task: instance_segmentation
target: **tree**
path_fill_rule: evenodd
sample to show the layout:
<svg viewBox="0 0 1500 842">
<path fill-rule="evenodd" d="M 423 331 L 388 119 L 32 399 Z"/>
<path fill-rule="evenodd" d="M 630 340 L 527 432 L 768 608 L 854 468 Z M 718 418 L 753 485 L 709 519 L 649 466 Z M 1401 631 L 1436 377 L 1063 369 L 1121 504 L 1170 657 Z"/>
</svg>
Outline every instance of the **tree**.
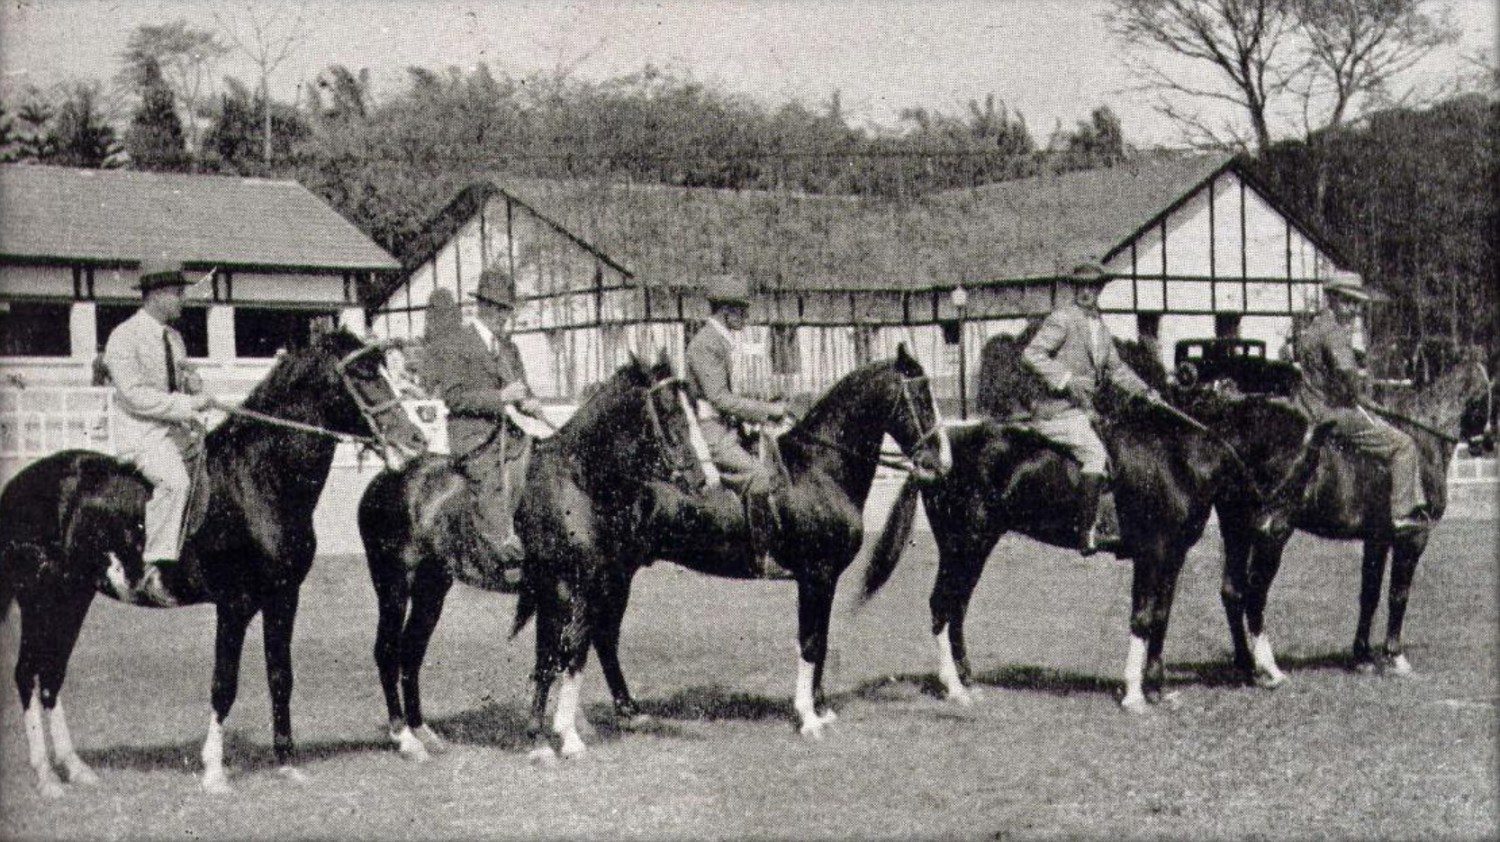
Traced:
<svg viewBox="0 0 1500 842">
<path fill-rule="evenodd" d="M 172 91 L 185 116 L 186 148 L 197 149 L 199 142 L 199 119 L 211 97 L 211 85 L 216 64 L 228 51 L 213 32 L 192 29 L 184 18 L 160 26 L 142 25 L 131 33 L 121 59 L 124 65 L 119 76 L 121 82 L 133 90 L 146 91 L 153 75 L 160 77 Z"/>
<path fill-rule="evenodd" d="M 1324 127 L 1341 125 L 1353 103 L 1387 87 L 1393 79 L 1438 46 L 1458 37 L 1444 15 L 1430 13 L 1434 0 L 1113 0 L 1108 18 L 1116 35 L 1130 48 L 1140 53 L 1129 60 L 1144 89 L 1157 94 L 1157 110 L 1181 124 L 1194 141 L 1245 147 L 1264 153 L 1273 140 L 1272 122 L 1287 97 L 1301 101 L 1305 137 Z M 1192 104 L 1229 104 L 1250 127 L 1250 138 L 1244 136 L 1240 119 L 1217 125 Z M 1168 62 L 1177 62 L 1181 68 L 1169 71 Z M 1324 111 L 1315 122 L 1313 112 Z"/>
<path fill-rule="evenodd" d="M 137 169 L 170 171 L 185 169 L 189 159 L 185 149 L 182 125 L 177 115 L 174 97 L 154 61 L 148 59 L 142 78 L 143 87 L 140 93 L 140 103 L 124 136 L 125 149 Z"/>
<path fill-rule="evenodd" d="M 228 23 L 215 11 L 215 19 L 226 29 L 233 46 L 257 65 L 261 100 L 270 103 L 269 78 L 305 38 L 305 18 L 300 11 L 290 14 L 279 8 L 268 11 L 246 2 L 240 15 L 242 22 L 239 26 Z M 263 162 L 269 166 L 272 160 L 273 144 L 272 108 L 263 110 L 262 120 Z"/>
<path fill-rule="evenodd" d="M 217 171 L 248 175 L 283 175 L 285 170 L 264 162 L 262 132 L 267 110 L 265 101 L 237 79 L 226 78 L 220 105 L 205 133 L 200 153 L 205 165 Z M 312 133 L 304 117 L 293 106 L 273 101 L 269 109 L 272 128 L 274 161 L 285 161 L 292 156 L 297 146 Z"/>
<path fill-rule="evenodd" d="M 51 134 L 55 141 L 55 150 L 43 162 L 57 165 L 90 168 L 105 168 L 118 166 L 120 149 L 114 130 L 99 108 L 100 91 L 97 83 L 76 82 L 69 85 L 53 119 Z"/>
</svg>

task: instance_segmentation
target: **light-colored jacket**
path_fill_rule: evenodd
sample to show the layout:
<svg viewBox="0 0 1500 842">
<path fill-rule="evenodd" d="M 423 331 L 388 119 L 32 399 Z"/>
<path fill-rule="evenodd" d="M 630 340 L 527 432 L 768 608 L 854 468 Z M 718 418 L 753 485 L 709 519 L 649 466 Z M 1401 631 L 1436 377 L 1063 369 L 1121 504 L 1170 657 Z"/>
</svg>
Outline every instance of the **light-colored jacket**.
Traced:
<svg viewBox="0 0 1500 842">
<path fill-rule="evenodd" d="M 143 308 L 116 327 L 107 340 L 104 361 L 114 386 L 116 411 L 114 420 L 117 445 L 123 452 L 135 449 L 150 441 L 170 437 L 182 426 L 198 420 L 189 388 L 196 382 L 186 365 L 185 345 L 178 331 L 158 321 Z M 171 342 L 178 392 L 169 391 L 166 342 Z"/>
<path fill-rule="evenodd" d="M 1053 310 L 1022 353 L 1022 360 L 1043 379 L 1050 392 L 1035 403 L 1031 409 L 1037 418 L 1048 419 L 1078 407 L 1064 390 L 1073 380 L 1082 380 L 1091 395 L 1095 395 L 1108 382 L 1129 394 L 1143 394 L 1150 388 L 1120 359 L 1109 331 L 1098 316 L 1071 302 Z"/>
<path fill-rule="evenodd" d="M 733 349 L 727 337 L 712 324 L 704 324 L 689 342 L 685 354 L 689 388 L 698 405 L 700 416 L 706 419 L 721 417 L 747 422 L 759 423 L 768 420 L 777 409 L 773 403 L 737 394 L 733 391 Z"/>
</svg>

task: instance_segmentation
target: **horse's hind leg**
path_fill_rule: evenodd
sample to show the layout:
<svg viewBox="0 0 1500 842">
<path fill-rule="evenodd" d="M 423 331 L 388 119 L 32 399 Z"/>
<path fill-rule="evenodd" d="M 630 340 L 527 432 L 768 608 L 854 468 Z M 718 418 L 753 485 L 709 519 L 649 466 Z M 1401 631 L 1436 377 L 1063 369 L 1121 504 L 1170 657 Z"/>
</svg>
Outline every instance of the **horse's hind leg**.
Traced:
<svg viewBox="0 0 1500 842">
<path fill-rule="evenodd" d="M 627 728 L 644 720 L 637 704 L 631 695 L 619 661 L 618 650 L 621 629 L 630 593 L 630 575 L 614 577 L 607 589 L 600 595 L 596 609 L 598 615 L 593 624 L 593 643 L 612 698 L 617 719 Z"/>
<path fill-rule="evenodd" d="M 1377 539 L 1369 539 L 1364 543 L 1359 604 L 1359 615 L 1352 652 L 1354 668 L 1362 672 L 1372 672 L 1375 668 L 1375 658 L 1369 642 L 1374 616 L 1379 604 L 1386 564 L 1390 549 L 1390 543 Z"/>
<path fill-rule="evenodd" d="M 1249 587 L 1248 572 L 1253 543 L 1246 516 L 1242 513 L 1233 513 L 1220 508 L 1220 530 L 1224 547 L 1224 565 L 1221 582 L 1221 597 L 1234 651 L 1234 665 L 1247 682 L 1255 678 L 1255 669 L 1245 629 L 1246 595 Z"/>
<path fill-rule="evenodd" d="M 247 626 L 257 609 L 241 604 L 225 602 L 217 608 L 215 662 L 211 694 L 212 710 L 208 731 L 202 750 L 201 756 L 204 766 L 202 785 L 205 791 L 216 793 L 228 792 L 229 787 L 223 761 L 223 726 L 236 699 L 241 655 Z"/>
<path fill-rule="evenodd" d="M 1403 650 L 1401 638 L 1411 587 L 1416 569 L 1425 546 L 1426 536 L 1418 536 L 1413 540 L 1399 541 L 1394 547 L 1391 566 L 1391 574 L 1387 607 L 1388 615 L 1387 637 L 1385 647 L 1386 668 L 1394 675 L 1405 676 L 1412 674 L 1412 667 Z"/>
<path fill-rule="evenodd" d="M 833 600 L 833 585 L 807 581 L 798 580 L 799 630 L 799 661 L 794 706 L 801 720 L 800 731 L 803 736 L 821 740 L 823 726 L 834 718 L 830 710 L 827 715 L 820 715 L 816 706 L 817 695 L 821 692 L 821 667 L 826 657 L 828 632 Z"/>
<path fill-rule="evenodd" d="M 970 687 L 971 672 L 964 640 L 964 625 L 967 608 L 982 572 L 986 554 L 965 548 L 941 553 L 938 574 L 929 601 L 934 639 L 938 655 L 938 675 L 948 699 L 965 706 L 970 705 L 982 694 L 979 689 Z"/>
<path fill-rule="evenodd" d="M 419 761 L 425 758 L 427 750 L 440 751 L 446 749 L 446 744 L 424 721 L 421 708 L 420 675 L 430 641 L 443 609 L 447 593 L 452 585 L 452 577 L 442 565 L 425 564 L 417 569 L 411 590 L 411 609 L 401 636 L 400 666 L 402 695 L 405 701 L 405 726 L 418 742 L 419 752 L 402 744 L 402 754 Z"/>
<path fill-rule="evenodd" d="M 557 757 L 548 733 L 545 713 L 552 683 L 562 672 L 563 685 L 559 693 L 559 703 L 552 722 L 552 731 L 560 737 L 563 756 L 575 756 L 583 753 L 584 745 L 576 730 L 576 719 L 579 702 L 581 675 L 591 637 L 585 617 L 589 614 L 571 583 L 553 580 L 540 583 L 537 588 L 536 639 L 537 658 L 533 676 L 533 699 L 528 732 L 534 747 L 528 755 L 535 762 L 549 762 Z"/>
<path fill-rule="evenodd" d="M 403 756 L 423 761 L 427 756 L 426 749 L 407 727 L 400 691 L 402 630 L 406 620 L 410 589 L 403 570 L 394 570 L 388 575 L 375 576 L 372 562 L 372 579 L 377 592 L 378 618 L 373 654 L 387 707 L 389 735 Z"/>
<path fill-rule="evenodd" d="M 285 777 L 297 783 L 306 782 L 306 775 L 294 765 L 295 757 L 290 703 L 294 680 L 291 645 L 300 592 L 294 585 L 279 591 L 263 609 L 263 641 L 268 683 L 272 706 L 273 734 L 273 748 L 279 772 Z"/>
<path fill-rule="evenodd" d="M 1249 634 L 1249 646 L 1259 686 L 1272 689 L 1287 682 L 1288 678 L 1276 662 L 1273 646 L 1265 628 L 1265 613 L 1270 589 L 1279 570 L 1285 547 L 1285 541 L 1272 538 L 1258 538 L 1253 548 L 1247 579 L 1246 604 L 1246 623 Z"/>
<path fill-rule="evenodd" d="M 46 798 L 58 798 L 64 794 L 63 786 L 50 760 L 42 714 L 38 673 L 50 640 L 50 606 L 42 606 L 23 596 L 20 601 L 21 641 L 14 679 L 21 703 L 24 729 L 27 738 L 29 763 L 37 776 L 39 792 Z"/>
</svg>

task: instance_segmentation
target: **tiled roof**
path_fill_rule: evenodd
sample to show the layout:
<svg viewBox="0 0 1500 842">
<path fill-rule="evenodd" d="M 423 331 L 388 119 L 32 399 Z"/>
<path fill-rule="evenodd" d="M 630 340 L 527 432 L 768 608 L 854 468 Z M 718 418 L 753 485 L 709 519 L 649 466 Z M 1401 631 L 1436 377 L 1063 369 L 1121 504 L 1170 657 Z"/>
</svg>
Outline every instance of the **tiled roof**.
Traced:
<svg viewBox="0 0 1500 842">
<path fill-rule="evenodd" d="M 323 201 L 297 182 L 251 178 L 79 169 L 30 165 L 0 165 L 0 256 L 12 258 L 118 262 L 134 262 L 147 253 L 165 254 L 187 263 L 229 266 L 361 271 L 399 269 L 397 261 Z"/>
<path fill-rule="evenodd" d="M 759 289 L 914 289 L 1056 276 L 1087 256 L 1101 257 L 1232 161 L 1226 156 L 1195 156 L 1149 160 L 1109 168 L 1035 177 L 937 194 L 902 203 L 879 199 L 597 182 L 494 178 L 500 186 L 629 270 L 641 284 L 695 287 L 727 265 L 749 275 Z"/>
</svg>

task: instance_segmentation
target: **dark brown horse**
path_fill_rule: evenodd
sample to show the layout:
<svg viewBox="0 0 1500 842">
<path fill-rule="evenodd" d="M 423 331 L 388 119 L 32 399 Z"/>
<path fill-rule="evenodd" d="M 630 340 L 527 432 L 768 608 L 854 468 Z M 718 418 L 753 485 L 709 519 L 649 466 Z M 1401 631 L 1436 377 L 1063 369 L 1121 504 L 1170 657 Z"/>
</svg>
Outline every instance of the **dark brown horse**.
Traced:
<svg viewBox="0 0 1500 842">
<path fill-rule="evenodd" d="M 1123 707 L 1130 712 L 1143 712 L 1148 701 L 1160 701 L 1164 677 L 1162 654 L 1177 579 L 1188 551 L 1200 538 L 1215 500 L 1234 488 L 1247 487 L 1245 468 L 1231 443 L 1204 432 L 1158 405 L 1107 400 L 1102 438 L 1109 450 L 1123 538 L 1135 557 Z M 990 554 L 1001 535 L 1012 530 L 1057 547 L 1076 547 L 1078 463 L 1029 429 L 993 419 L 951 432 L 955 469 L 943 479 L 919 490 L 939 552 L 939 568 L 930 600 L 932 628 L 939 657 L 939 676 L 949 698 L 965 705 L 972 701 L 971 673 L 964 642 L 964 620 L 969 602 Z M 1017 402 L 1041 386 L 1018 359 L 1030 332 L 1016 339 L 998 337 L 985 349 L 981 372 L 981 406 L 994 417 L 1011 418 Z M 915 513 L 919 488 L 909 483 L 899 492 L 895 509 L 867 567 L 863 594 L 867 600 L 886 582 L 900 557 Z M 1165 385 L 1165 371 L 1138 347 L 1123 353 L 1148 382 Z"/>
<path fill-rule="evenodd" d="M 1412 668 L 1402 646 L 1402 630 L 1414 574 L 1429 537 L 1429 529 L 1398 535 L 1392 532 L 1389 504 L 1390 472 L 1375 460 L 1352 453 L 1331 437 L 1317 458 L 1315 470 L 1292 501 L 1290 526 L 1324 538 L 1364 542 L 1359 614 L 1353 647 L 1354 664 L 1363 671 L 1381 666 L 1394 674 L 1408 674 Z M 1220 501 L 1218 509 L 1226 556 L 1223 583 L 1223 600 L 1239 668 L 1268 687 L 1286 682 L 1265 630 L 1264 613 L 1270 588 L 1279 569 L 1290 531 L 1275 536 L 1256 530 L 1256 508 L 1239 496 Z M 1392 422 L 1413 437 L 1420 454 L 1422 484 L 1434 523 L 1446 511 L 1446 470 L 1453 453 L 1466 404 L 1490 387 L 1489 379 L 1476 358 L 1465 361 L 1416 392 L 1388 398 L 1393 409 L 1417 423 Z M 1214 427 L 1236 435 L 1259 482 L 1269 482 L 1269 474 L 1295 454 L 1308 430 L 1307 417 L 1275 401 L 1260 399 L 1228 400 L 1205 394 L 1192 404 L 1191 411 Z M 1388 563 L 1390 570 L 1387 631 L 1383 652 L 1378 657 L 1368 641 Z"/>
<path fill-rule="evenodd" d="M 794 427 L 775 442 L 789 484 L 775 495 L 776 526 L 769 540 L 770 553 L 795 576 L 798 595 L 799 654 L 794 702 L 803 735 L 816 738 L 836 715 L 823 704 L 821 685 L 834 592 L 840 576 L 857 554 L 863 539 L 862 511 L 881 457 L 882 439 L 889 434 L 909 460 L 912 472 L 931 479 L 951 465 L 947 437 L 920 364 L 901 345 L 895 359 L 868 364 L 839 380 Z M 533 756 L 544 759 L 556 755 L 543 723 L 550 685 L 562 673 L 562 690 L 552 726 L 565 756 L 585 751 L 576 727 L 580 677 L 591 642 L 598 653 L 618 716 L 627 720 L 639 715 L 618 662 L 618 642 L 633 577 L 641 567 L 661 558 L 710 575 L 743 578 L 754 576 L 749 535 L 739 500 L 726 490 L 700 495 L 671 490 L 657 496 L 651 513 L 624 552 L 600 553 L 594 546 L 610 534 L 568 515 L 579 492 L 560 480 L 527 496 L 518 520 L 528 552 L 527 580 L 537 617 L 538 663 L 532 709 Z"/>
<path fill-rule="evenodd" d="M 550 601 L 537 595 L 538 590 L 553 587 L 555 566 L 577 564 L 580 553 L 602 568 L 617 556 L 638 557 L 645 537 L 643 526 L 662 491 L 674 487 L 695 494 L 704 477 L 691 445 L 692 423 L 683 386 L 664 355 L 653 368 L 634 360 L 596 388 L 556 436 L 538 443 L 527 473 L 518 523 L 529 560 L 515 627 L 519 631 L 538 601 L 548 610 L 539 614 L 538 672 L 559 660 Z M 489 590 L 514 590 L 503 582 L 500 564 L 475 533 L 466 483 L 447 457 L 434 455 L 376 477 L 360 500 L 358 521 L 380 608 L 374 655 L 388 707 L 391 738 L 404 756 L 421 762 L 444 742 L 424 721 L 420 695 L 420 671 L 448 591 L 456 579 Z M 608 664 L 613 653 L 601 643 L 600 658 Z"/>
<path fill-rule="evenodd" d="M 222 726 L 234 703 L 246 626 L 257 613 L 263 614 L 268 683 L 272 700 L 275 756 L 283 772 L 295 779 L 290 705 L 293 677 L 290 647 L 300 588 L 317 551 L 312 513 L 328 476 L 338 436 L 375 437 L 398 455 L 415 455 L 425 446 L 420 432 L 406 416 L 381 371 L 382 351 L 343 331 L 315 334 L 309 344 L 285 354 L 242 406 L 258 416 L 235 415 L 206 436 L 209 497 L 202 523 L 185 541 L 181 562 L 166 583 L 179 604 L 215 603 L 217 619 L 211 714 L 203 752 L 205 790 L 222 791 L 229 788 L 222 758 Z M 139 472 L 99 453 L 70 449 L 28 465 L 0 492 L 0 521 L 6 530 L 0 545 L 0 613 L 15 599 L 21 608 L 21 645 L 14 678 L 23 706 L 31 762 L 45 796 L 63 792 L 45 745 L 41 710 L 49 711 L 54 756 L 72 782 L 90 783 L 97 779 L 76 754 L 59 696 L 68 662 L 96 592 L 122 599 L 107 575 L 112 566 L 141 571 L 144 505 L 151 491 Z"/>
</svg>

